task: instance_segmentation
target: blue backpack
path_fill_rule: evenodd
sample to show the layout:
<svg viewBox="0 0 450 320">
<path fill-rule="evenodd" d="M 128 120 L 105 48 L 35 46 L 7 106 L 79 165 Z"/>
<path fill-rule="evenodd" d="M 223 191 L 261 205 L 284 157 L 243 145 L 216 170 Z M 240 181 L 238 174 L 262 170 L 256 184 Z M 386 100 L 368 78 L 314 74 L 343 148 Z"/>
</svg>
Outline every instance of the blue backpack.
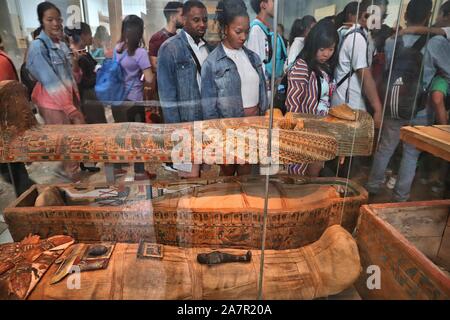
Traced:
<svg viewBox="0 0 450 320">
<path fill-rule="evenodd" d="M 270 78 L 272 77 L 273 50 L 273 45 L 275 38 L 274 33 L 270 31 L 268 27 L 258 20 L 252 20 L 250 27 L 259 26 L 263 30 L 266 35 L 268 41 L 269 49 L 269 57 L 265 60 L 263 62 L 266 68 L 266 71 Z M 276 68 L 276 72 L 275 77 L 280 79 L 283 75 L 285 62 L 287 59 L 287 50 L 282 38 L 279 34 L 278 36 L 277 51 L 275 57 Z"/>
<path fill-rule="evenodd" d="M 101 68 L 97 71 L 97 75 L 95 89 L 96 95 L 98 100 L 105 104 L 110 104 L 113 106 L 120 106 L 126 99 L 131 90 L 133 85 L 126 89 L 124 71 L 120 63 L 127 55 L 126 51 L 120 60 L 117 60 L 117 54 L 115 49 L 113 59 L 106 59 Z"/>
</svg>

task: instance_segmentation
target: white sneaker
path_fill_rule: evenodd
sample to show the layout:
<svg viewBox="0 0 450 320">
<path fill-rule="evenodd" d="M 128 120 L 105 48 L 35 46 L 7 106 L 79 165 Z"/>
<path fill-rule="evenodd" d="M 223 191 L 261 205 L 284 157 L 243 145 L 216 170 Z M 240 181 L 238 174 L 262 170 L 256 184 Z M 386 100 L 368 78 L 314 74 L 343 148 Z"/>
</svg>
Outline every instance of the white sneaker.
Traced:
<svg viewBox="0 0 450 320">
<path fill-rule="evenodd" d="M 386 186 L 389 190 L 393 190 L 394 189 L 397 182 L 397 178 L 396 176 L 392 176 L 386 184 Z"/>
</svg>

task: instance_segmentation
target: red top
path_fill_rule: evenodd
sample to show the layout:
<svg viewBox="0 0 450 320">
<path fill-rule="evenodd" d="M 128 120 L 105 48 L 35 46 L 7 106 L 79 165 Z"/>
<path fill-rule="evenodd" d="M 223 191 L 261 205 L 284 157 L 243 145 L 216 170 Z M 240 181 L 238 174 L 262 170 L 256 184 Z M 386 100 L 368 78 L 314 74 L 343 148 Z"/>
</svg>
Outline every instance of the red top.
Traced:
<svg viewBox="0 0 450 320">
<path fill-rule="evenodd" d="M 0 50 L 0 81 L 9 80 L 14 80 L 18 81 L 19 80 L 14 66 L 12 62 L 8 56 L 4 52 Z"/>
<path fill-rule="evenodd" d="M 176 35 L 176 33 L 171 33 L 164 28 L 163 29 L 156 33 L 152 36 L 149 42 L 149 56 L 156 57 L 158 56 L 158 53 L 160 48 L 162 44 L 170 38 Z"/>
</svg>

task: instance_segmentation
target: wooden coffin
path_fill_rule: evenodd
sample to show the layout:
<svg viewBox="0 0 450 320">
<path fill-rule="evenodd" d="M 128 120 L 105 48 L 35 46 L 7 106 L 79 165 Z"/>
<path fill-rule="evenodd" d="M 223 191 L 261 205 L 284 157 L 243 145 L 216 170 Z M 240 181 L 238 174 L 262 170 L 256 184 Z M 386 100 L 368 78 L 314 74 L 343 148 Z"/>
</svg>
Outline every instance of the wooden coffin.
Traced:
<svg viewBox="0 0 450 320">
<path fill-rule="evenodd" d="M 49 285 L 58 266 L 53 265 L 30 296 L 30 300 L 163 300 L 184 300 L 188 299 L 221 300 L 254 300 L 258 298 L 258 286 L 260 274 L 261 250 L 253 250 L 251 261 L 247 263 L 231 263 L 208 266 L 197 262 L 197 254 L 210 253 L 211 249 L 194 248 L 190 249 L 164 246 L 162 259 L 137 259 L 138 244 L 117 243 L 107 269 L 80 273 L 79 290 L 68 290 L 68 278 L 54 285 Z M 274 251 L 265 250 L 264 268 L 263 299 L 312 299 L 337 294 L 350 287 L 358 277 L 361 270 L 360 261 L 356 244 L 351 235 L 339 226 L 333 226 L 326 230 L 320 240 L 308 246 L 291 250 Z M 241 255 L 247 251 L 226 249 L 220 251 L 232 254 Z"/>
<path fill-rule="evenodd" d="M 147 124 L 133 123 L 86 125 L 38 125 L 31 111 L 25 88 L 20 83 L 12 81 L 0 82 L 0 129 L 3 133 L 0 137 L 0 163 L 47 161 L 88 161 L 118 163 L 141 162 L 178 162 L 182 159 L 173 159 L 174 154 L 182 154 L 189 163 L 225 164 L 245 163 L 260 164 L 268 164 L 267 154 L 269 117 L 255 117 L 231 119 L 223 119 L 176 124 Z M 349 121 L 330 116 L 325 119 L 318 117 L 304 117 L 300 119 L 289 118 L 289 126 L 278 125 L 286 119 L 278 118 L 274 120 L 274 127 L 279 129 L 273 133 L 272 162 L 278 164 L 304 163 L 330 160 L 340 155 L 349 155 L 348 143 L 353 145 L 351 155 L 367 155 L 368 149 L 373 143 L 373 121 L 367 113 L 360 113 L 356 121 Z M 339 148 L 337 138 L 341 139 Z M 239 154 L 239 147 L 244 151 Z M 344 152 L 339 155 L 338 149 Z M 211 153 L 216 157 L 208 157 Z"/>
<path fill-rule="evenodd" d="M 412 203 L 377 205 L 366 205 L 362 207 L 361 214 L 356 233 L 356 238 L 360 253 L 363 271 L 357 283 L 356 288 L 363 299 L 392 299 L 399 300 L 446 299 L 450 298 L 450 240 L 450 223 L 449 218 L 450 200 Z M 370 265 L 380 267 L 381 288 L 377 289 L 373 285 L 374 278 L 369 278 L 373 273 L 369 274 L 366 272 Z M 368 279 L 371 289 L 369 289 L 367 283 Z"/>
<path fill-rule="evenodd" d="M 142 239 L 167 245 L 186 247 L 240 248 L 257 249 L 261 247 L 262 230 L 264 209 L 264 187 L 265 177 L 246 177 L 242 178 L 222 178 L 210 181 L 199 180 L 183 187 L 180 183 L 163 183 L 159 185 L 131 185 L 130 189 L 142 191 L 122 193 L 121 198 L 102 198 L 97 201 L 91 199 L 82 204 L 53 207 L 33 207 L 39 190 L 34 186 L 4 211 L 5 221 L 14 240 L 18 241 L 28 234 L 38 234 L 44 237 L 59 234 L 70 235 L 79 241 L 99 241 L 138 242 Z M 355 183 L 349 182 L 346 197 L 345 194 L 346 180 L 331 178 L 309 179 L 285 176 L 271 177 L 269 196 L 269 206 L 266 248 L 280 250 L 300 247 L 318 240 L 328 226 L 341 224 L 351 233 L 356 225 L 360 206 L 367 202 L 367 192 Z M 101 192 L 105 194 L 122 187 L 109 187 Z M 57 186 L 61 191 L 71 186 Z M 92 186 L 87 186 L 87 192 L 91 192 Z M 182 187 L 184 191 L 175 191 Z"/>
</svg>

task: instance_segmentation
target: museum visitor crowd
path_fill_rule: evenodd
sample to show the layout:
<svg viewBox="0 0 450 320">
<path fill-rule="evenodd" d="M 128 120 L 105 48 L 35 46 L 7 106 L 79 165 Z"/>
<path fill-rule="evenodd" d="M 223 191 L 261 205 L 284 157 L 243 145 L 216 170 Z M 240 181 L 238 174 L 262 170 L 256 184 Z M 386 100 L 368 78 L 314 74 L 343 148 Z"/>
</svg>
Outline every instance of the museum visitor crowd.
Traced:
<svg viewBox="0 0 450 320">
<path fill-rule="evenodd" d="M 144 20 L 132 14 L 123 19 L 120 40 L 111 45 L 111 37 L 105 27 L 99 26 L 93 36 L 89 25 L 81 23 L 79 29 L 64 28 L 60 10 L 49 1 L 38 4 L 37 12 L 40 28 L 35 31 L 19 76 L 7 54 L 0 48 L 0 80 L 20 80 L 27 86 L 31 100 L 46 124 L 61 124 L 106 123 L 105 105 L 99 97 L 99 65 L 112 58 L 121 66 L 124 74 L 122 97 L 111 109 L 115 122 L 152 122 L 178 123 L 223 118 L 232 118 L 265 115 L 273 95 L 275 107 L 287 112 L 327 115 L 330 107 L 346 104 L 355 110 L 368 111 L 373 117 L 376 127 L 381 129 L 380 140 L 374 154 L 367 187 L 370 194 L 376 194 L 385 182 L 385 173 L 400 143 L 400 127 L 407 125 L 448 124 L 448 98 L 450 75 L 450 0 L 441 5 L 435 26 L 429 27 L 433 5 L 432 0 L 410 0 L 405 15 L 406 27 L 395 37 L 396 30 L 384 24 L 389 4 L 387 0 L 367 0 L 350 2 L 340 14 L 317 21 L 311 15 L 294 20 L 288 39 L 284 38 L 282 25 L 276 39 L 271 27 L 274 10 L 274 0 L 250 0 L 251 8 L 256 14 L 256 19 L 250 21 L 247 5 L 241 0 L 220 0 L 217 6 L 216 16 L 221 42 L 213 44 L 204 40 L 208 27 L 208 12 L 202 1 L 168 2 L 163 12 L 168 24 L 152 36 L 147 47 L 144 42 Z M 420 151 L 403 142 L 395 170 L 396 178 L 393 182 L 393 201 L 407 201 L 416 172 Z M 348 177 L 368 161 L 364 158 L 355 158 L 351 161 L 341 159 L 328 163 L 292 164 L 287 168 L 290 174 L 313 176 L 341 174 Z M 386 89 L 387 77 L 403 71 L 406 88 L 395 96 L 395 86 L 387 101 L 391 108 L 383 112 Z M 74 179 L 79 170 L 99 171 L 95 164 L 64 162 L 59 173 Z M 24 164 L 14 164 L 17 193 L 23 192 L 32 181 L 28 178 Z M 198 165 L 178 165 L 166 164 L 166 168 L 177 171 L 182 178 L 198 177 L 202 168 Z M 221 175 L 243 175 L 257 172 L 253 166 L 222 165 Z M 147 116 L 145 101 L 160 101 L 163 117 Z M 134 167 L 136 181 L 153 178 L 142 162 Z M 379 27 L 372 28 L 373 20 L 368 8 L 377 5 L 381 12 Z M 410 88 L 420 92 L 408 102 L 412 110 L 404 110 L 396 100 L 411 99 Z M 418 65 L 404 63 L 415 57 L 423 58 Z M 116 175 L 127 173 L 123 166 L 113 168 Z M 2 174 L 9 176 L 7 167 L 2 164 Z M 270 90 L 272 78 L 276 84 L 274 93 Z M 277 49 L 273 53 L 273 44 L 276 40 Z M 441 164 L 444 173 L 448 165 Z"/>
</svg>

